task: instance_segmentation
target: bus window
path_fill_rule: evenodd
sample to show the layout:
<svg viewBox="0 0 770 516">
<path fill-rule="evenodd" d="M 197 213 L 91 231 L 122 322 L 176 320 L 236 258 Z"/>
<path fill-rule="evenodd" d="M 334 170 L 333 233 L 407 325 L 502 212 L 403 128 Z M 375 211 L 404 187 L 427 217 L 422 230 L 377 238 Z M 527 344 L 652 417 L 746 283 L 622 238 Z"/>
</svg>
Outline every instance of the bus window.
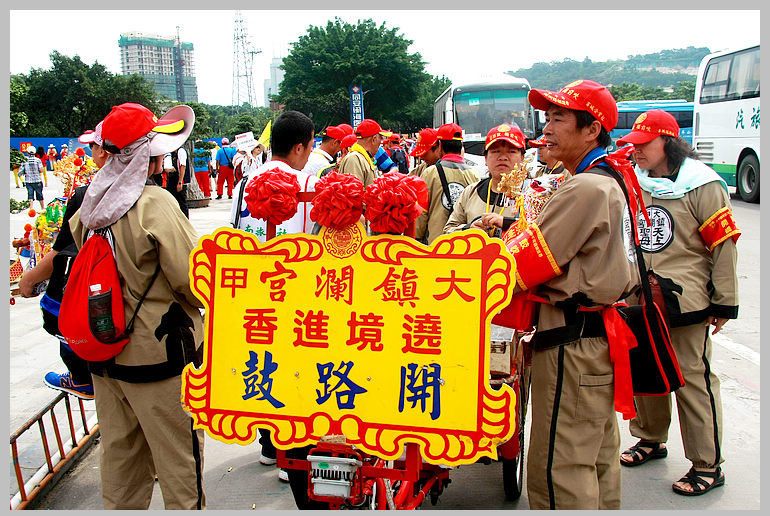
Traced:
<svg viewBox="0 0 770 516">
<path fill-rule="evenodd" d="M 457 118 L 455 122 L 462 127 L 467 137 L 484 137 L 491 128 L 502 123 L 514 124 L 519 126 L 525 134 L 531 134 L 533 130 L 529 114 L 529 105 L 526 100 L 527 90 L 487 90 L 479 91 L 459 92 L 455 94 L 454 105 Z"/>
<path fill-rule="evenodd" d="M 701 103 L 717 102 L 726 99 L 731 59 L 730 55 L 713 60 L 707 67 L 700 98 Z"/>
<path fill-rule="evenodd" d="M 675 118 L 680 128 L 689 128 L 693 126 L 693 113 L 690 109 L 690 111 L 684 111 L 670 112 Z"/>
<path fill-rule="evenodd" d="M 727 95 L 728 99 L 736 99 L 749 98 L 759 96 L 760 82 L 759 78 L 760 62 L 759 48 L 752 51 L 734 55 Z"/>
</svg>

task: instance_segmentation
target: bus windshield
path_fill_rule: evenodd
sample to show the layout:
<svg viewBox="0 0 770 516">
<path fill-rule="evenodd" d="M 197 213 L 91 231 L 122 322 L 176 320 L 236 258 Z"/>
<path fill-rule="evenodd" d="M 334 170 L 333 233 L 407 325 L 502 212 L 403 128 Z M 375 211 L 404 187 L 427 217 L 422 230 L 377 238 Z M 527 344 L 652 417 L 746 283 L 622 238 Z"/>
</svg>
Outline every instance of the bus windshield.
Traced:
<svg viewBox="0 0 770 516">
<path fill-rule="evenodd" d="M 489 130 L 493 127 L 503 123 L 518 125 L 525 135 L 533 135 L 531 124 L 530 109 L 527 100 L 528 90 L 518 90 L 496 89 L 494 90 L 468 91 L 456 91 L 453 99 L 456 116 L 456 122 L 463 128 L 466 140 L 483 140 Z"/>
</svg>

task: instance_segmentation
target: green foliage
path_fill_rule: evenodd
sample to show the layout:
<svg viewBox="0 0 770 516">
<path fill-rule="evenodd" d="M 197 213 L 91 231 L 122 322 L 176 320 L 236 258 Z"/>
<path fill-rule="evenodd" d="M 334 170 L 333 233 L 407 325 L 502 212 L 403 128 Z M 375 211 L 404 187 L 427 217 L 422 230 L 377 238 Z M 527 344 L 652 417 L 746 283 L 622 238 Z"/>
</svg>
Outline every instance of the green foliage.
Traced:
<svg viewBox="0 0 770 516">
<path fill-rule="evenodd" d="M 10 213 L 17 214 L 24 210 L 29 209 L 30 205 L 30 201 L 28 200 L 17 201 L 10 197 Z"/>
<path fill-rule="evenodd" d="M 23 153 L 19 150 L 11 147 L 9 156 L 10 166 L 10 170 L 14 169 L 22 164 L 28 160 Z"/>
<path fill-rule="evenodd" d="M 594 62 L 587 58 L 582 61 L 569 59 L 559 62 L 546 63 L 542 62 L 536 63 L 529 68 L 508 72 L 513 75 L 528 79 L 533 88 L 557 90 L 577 79 L 591 79 L 603 84 L 615 87 L 626 84 L 634 84 L 642 88 L 680 89 L 675 98 L 685 98 L 688 87 L 681 88 L 682 83 L 693 84 L 692 89 L 694 94 L 694 75 L 684 72 L 663 73 L 658 69 L 683 69 L 689 67 L 697 67 L 703 57 L 709 53 L 709 48 L 689 47 L 685 49 L 667 50 L 652 54 L 631 56 L 626 60 L 617 60 L 601 62 Z M 639 90 L 638 94 L 645 95 L 654 90 Z M 667 95 L 654 98 L 673 98 Z M 636 99 L 649 98 L 643 96 Z"/>
<path fill-rule="evenodd" d="M 684 99 L 692 102 L 694 96 L 694 82 L 682 82 L 671 92 L 664 91 L 663 88 L 657 87 L 640 86 L 639 84 L 624 83 L 618 86 L 613 86 L 609 88 L 616 101 L 641 100 L 651 100 Z"/>
<path fill-rule="evenodd" d="M 228 135 L 231 141 L 235 135 L 251 131 L 254 133 L 254 137 L 258 139 L 262 131 L 267 124 L 273 117 L 273 112 L 268 108 L 262 107 L 258 107 L 239 113 L 238 115 L 232 116 L 227 121 L 223 135 Z"/>
<path fill-rule="evenodd" d="M 22 75 L 12 78 L 11 125 L 12 134 L 34 137 L 44 136 L 57 137 L 77 135 L 93 127 L 106 116 L 114 105 L 126 102 L 136 102 L 144 105 L 153 111 L 157 110 L 157 96 L 152 87 L 141 77 L 136 75 L 128 76 L 113 75 L 102 65 L 97 62 L 89 66 L 77 56 L 71 58 L 54 51 L 50 55 L 52 66 L 50 70 L 32 69 L 28 75 Z"/>
<path fill-rule="evenodd" d="M 397 28 L 388 28 L 385 23 L 378 26 L 370 19 L 351 24 L 337 18 L 328 21 L 325 27 L 311 25 L 292 47 L 291 53 L 282 61 L 285 74 L 277 100 L 288 109 L 301 111 L 312 118 L 317 129 L 331 125 L 350 121 L 349 86 L 359 84 L 364 91 L 371 90 L 364 98 L 365 117 L 387 122 L 388 128 L 401 131 L 418 130 L 426 125 L 416 120 L 427 120 L 431 115 L 433 99 L 426 103 L 429 92 L 420 93 L 432 77 L 424 71 L 424 63 L 419 53 L 409 53 L 408 48 L 412 41 L 405 38 Z"/>
</svg>

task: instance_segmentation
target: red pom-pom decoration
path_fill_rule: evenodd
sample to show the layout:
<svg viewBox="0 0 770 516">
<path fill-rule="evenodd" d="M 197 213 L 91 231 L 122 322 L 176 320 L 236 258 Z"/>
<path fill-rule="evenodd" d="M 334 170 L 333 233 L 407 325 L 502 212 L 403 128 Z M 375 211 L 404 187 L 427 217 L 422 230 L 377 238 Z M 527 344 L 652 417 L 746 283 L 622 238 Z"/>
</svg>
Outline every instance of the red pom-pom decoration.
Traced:
<svg viewBox="0 0 770 516">
<path fill-rule="evenodd" d="M 248 210 L 253 217 L 264 220 L 276 226 L 296 215 L 298 203 L 297 195 L 300 191 L 300 185 L 295 175 L 276 168 L 264 172 L 258 175 L 249 182 L 245 189 L 246 194 L 245 199 Z"/>
<path fill-rule="evenodd" d="M 36 215 L 36 211 L 33 209 L 29 209 L 28 212 L 29 217 L 34 217 Z"/>
<path fill-rule="evenodd" d="M 366 206 L 365 217 L 370 223 L 370 228 L 375 232 L 382 233 L 403 234 L 423 211 L 421 204 L 427 205 L 427 189 L 424 180 L 416 176 L 407 176 L 397 172 L 390 172 L 376 179 L 365 191 L 364 200 Z"/>
<path fill-rule="evenodd" d="M 338 229 L 342 229 L 358 221 L 364 210 L 363 204 L 364 190 L 362 182 L 355 176 L 351 174 L 342 174 L 335 172 L 330 172 L 314 185 L 316 194 L 313 200 L 313 206 L 310 212 L 310 219 L 323 226 Z"/>
<path fill-rule="evenodd" d="M 32 225 L 28 223 L 29 224 L 25 224 L 24 228 L 25 232 L 30 233 L 33 228 L 33 226 Z"/>
<path fill-rule="evenodd" d="M 76 158 L 73 160 L 73 164 L 77 167 L 79 167 L 83 165 L 83 160 L 80 158 Z"/>
<path fill-rule="evenodd" d="M 78 147 L 75 152 L 76 155 L 82 157 L 85 155 L 85 152 L 83 148 L 82 147 Z"/>
</svg>

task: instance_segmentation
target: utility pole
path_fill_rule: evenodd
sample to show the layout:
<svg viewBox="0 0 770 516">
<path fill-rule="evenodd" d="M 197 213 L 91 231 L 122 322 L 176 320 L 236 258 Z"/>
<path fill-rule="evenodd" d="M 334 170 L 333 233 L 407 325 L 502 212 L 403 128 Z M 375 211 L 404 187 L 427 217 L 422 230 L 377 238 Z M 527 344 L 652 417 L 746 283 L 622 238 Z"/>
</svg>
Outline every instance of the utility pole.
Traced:
<svg viewBox="0 0 770 516">
<path fill-rule="evenodd" d="M 233 59 L 232 100 L 232 105 L 236 113 L 240 110 L 244 101 L 249 105 L 251 110 L 255 107 L 256 99 L 253 83 L 253 64 L 254 56 L 261 53 L 262 51 L 253 47 L 248 38 L 248 33 L 246 23 L 243 18 L 240 10 L 235 11 L 234 33 L 233 40 L 234 44 Z"/>
</svg>

